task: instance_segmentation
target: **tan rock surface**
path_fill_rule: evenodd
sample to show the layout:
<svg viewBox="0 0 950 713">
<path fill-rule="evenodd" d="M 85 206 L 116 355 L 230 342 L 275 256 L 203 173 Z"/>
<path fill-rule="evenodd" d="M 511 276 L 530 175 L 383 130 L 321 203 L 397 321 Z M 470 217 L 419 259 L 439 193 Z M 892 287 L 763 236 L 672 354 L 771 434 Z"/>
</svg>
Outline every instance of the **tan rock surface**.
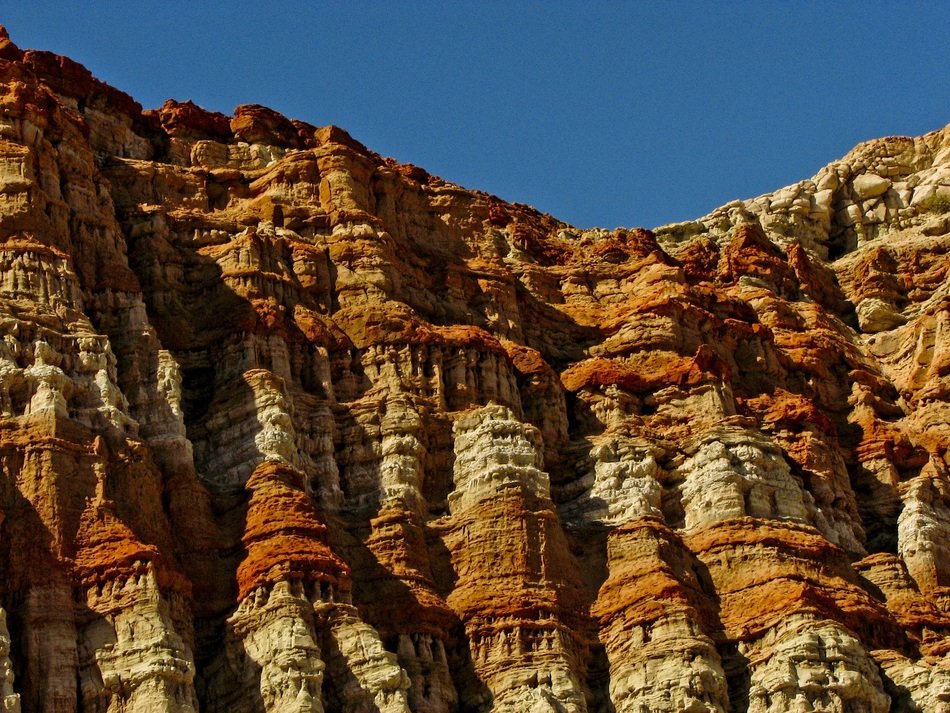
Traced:
<svg viewBox="0 0 950 713">
<path fill-rule="evenodd" d="M 68 58 L 17 47 L 0 31 L 0 640 L 0 710 L 57 713 L 147 711 L 384 713 L 734 711 L 940 711 L 950 709 L 950 127 L 918 138 L 892 137 L 866 143 L 797 185 L 721 208 L 695 221 L 649 229 L 583 230 L 375 154 L 336 126 L 318 128 L 250 103 L 225 116 L 179 100 L 148 111 Z"/>
</svg>

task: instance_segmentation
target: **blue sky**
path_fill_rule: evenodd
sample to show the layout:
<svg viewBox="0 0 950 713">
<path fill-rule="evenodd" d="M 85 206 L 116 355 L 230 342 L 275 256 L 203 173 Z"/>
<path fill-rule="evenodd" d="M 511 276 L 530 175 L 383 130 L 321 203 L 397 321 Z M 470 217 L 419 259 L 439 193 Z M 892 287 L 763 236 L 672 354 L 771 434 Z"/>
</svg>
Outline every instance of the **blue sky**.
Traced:
<svg viewBox="0 0 950 713">
<path fill-rule="evenodd" d="M 338 124 L 379 153 L 420 165 L 445 179 L 532 205 L 580 227 L 652 226 L 696 217 L 730 200 L 757 195 L 809 176 L 862 140 L 892 134 L 917 135 L 950 124 L 950 5 L 933 2 L 622 2 L 179 2 L 45 2 L 25 1 L 0 4 L 0 19 L 18 45 L 67 54 L 150 108 L 171 97 L 228 113 L 239 103 L 261 103 L 319 125 Z"/>
</svg>

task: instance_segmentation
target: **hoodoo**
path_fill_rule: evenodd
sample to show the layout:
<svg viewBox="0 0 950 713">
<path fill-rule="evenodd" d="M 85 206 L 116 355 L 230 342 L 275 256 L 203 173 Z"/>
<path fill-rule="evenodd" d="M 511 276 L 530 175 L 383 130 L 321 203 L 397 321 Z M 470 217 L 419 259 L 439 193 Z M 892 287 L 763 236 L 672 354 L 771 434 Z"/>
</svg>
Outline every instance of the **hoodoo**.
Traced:
<svg viewBox="0 0 950 713">
<path fill-rule="evenodd" d="M 950 711 L 950 127 L 916 138 L 893 137 L 863 143 L 807 180 L 687 222 L 653 229 L 583 230 L 380 156 L 334 126 L 320 128 L 250 103 L 225 116 L 173 99 L 150 111 L 64 56 L 19 48 L 0 30 L 0 710 L 38 713 L 726 713 Z"/>
</svg>

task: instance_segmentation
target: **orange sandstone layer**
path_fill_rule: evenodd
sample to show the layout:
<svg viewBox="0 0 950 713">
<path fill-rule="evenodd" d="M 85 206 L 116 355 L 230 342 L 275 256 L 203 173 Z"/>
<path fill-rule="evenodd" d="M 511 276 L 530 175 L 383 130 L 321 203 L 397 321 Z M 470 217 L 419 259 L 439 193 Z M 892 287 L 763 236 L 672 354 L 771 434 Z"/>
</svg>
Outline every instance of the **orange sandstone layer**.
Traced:
<svg viewBox="0 0 950 713">
<path fill-rule="evenodd" d="M 18 47 L 0 30 L 0 667 L 0 709 L 49 713 L 331 711 L 345 713 L 836 711 L 944 710 L 950 689 L 950 337 L 950 130 L 866 142 L 808 179 L 688 222 L 654 229 L 585 230 L 374 153 L 338 127 L 317 127 L 250 103 L 225 116 L 176 99 L 150 111 L 69 59 Z"/>
</svg>

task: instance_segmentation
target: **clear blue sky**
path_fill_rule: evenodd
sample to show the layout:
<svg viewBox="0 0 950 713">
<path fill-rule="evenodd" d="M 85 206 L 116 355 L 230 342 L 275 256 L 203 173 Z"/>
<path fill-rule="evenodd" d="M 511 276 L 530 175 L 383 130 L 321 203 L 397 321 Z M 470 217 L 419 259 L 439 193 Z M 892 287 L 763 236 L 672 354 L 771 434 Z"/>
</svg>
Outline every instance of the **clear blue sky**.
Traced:
<svg viewBox="0 0 950 713">
<path fill-rule="evenodd" d="M 578 226 L 651 226 L 696 217 L 732 199 L 754 196 L 809 176 L 860 141 L 889 134 L 918 135 L 950 123 L 950 4 L 934 2 L 521 2 L 180 2 L 51 2 L 9 0 L 0 5 L 0 19 L 19 46 L 65 53 L 151 108 L 171 97 L 228 113 L 239 103 L 261 103 L 319 125 L 338 124 L 379 153 L 422 166 L 448 180 L 529 204 Z"/>
</svg>

